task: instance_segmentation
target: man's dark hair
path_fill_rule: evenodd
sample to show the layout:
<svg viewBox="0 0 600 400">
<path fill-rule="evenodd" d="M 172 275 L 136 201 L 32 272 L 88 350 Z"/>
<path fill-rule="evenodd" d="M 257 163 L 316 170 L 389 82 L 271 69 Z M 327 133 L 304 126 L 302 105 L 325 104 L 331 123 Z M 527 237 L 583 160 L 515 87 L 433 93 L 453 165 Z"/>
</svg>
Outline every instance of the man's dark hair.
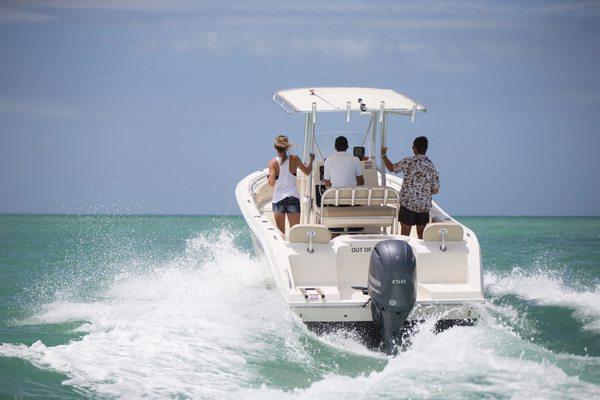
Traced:
<svg viewBox="0 0 600 400">
<path fill-rule="evenodd" d="M 413 142 L 413 146 L 417 151 L 420 154 L 425 154 L 428 148 L 428 140 L 425 136 L 421 136 L 416 138 Z"/>
<path fill-rule="evenodd" d="M 347 138 L 344 136 L 340 136 L 336 138 L 335 143 L 335 149 L 338 151 L 346 151 L 348 148 L 349 147 Z"/>
</svg>

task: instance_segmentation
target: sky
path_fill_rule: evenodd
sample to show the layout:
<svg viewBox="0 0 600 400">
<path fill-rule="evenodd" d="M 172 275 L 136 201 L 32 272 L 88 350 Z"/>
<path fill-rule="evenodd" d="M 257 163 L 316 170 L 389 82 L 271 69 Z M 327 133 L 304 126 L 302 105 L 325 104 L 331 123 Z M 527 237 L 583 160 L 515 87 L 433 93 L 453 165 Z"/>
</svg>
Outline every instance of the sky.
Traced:
<svg viewBox="0 0 600 400">
<path fill-rule="evenodd" d="M 440 172 L 441 189 L 435 200 L 452 215 L 600 215 L 600 15 L 599 1 L 344 1 L 210 1 L 56 0 L 51 2 L 1 0 L 0 5 L 0 213 L 78 213 L 239 214 L 234 194 L 236 183 L 251 172 L 264 168 L 273 155 L 272 138 L 282 132 L 301 145 L 304 126 L 303 115 L 289 115 L 271 100 L 275 90 L 306 87 L 337 86 L 392 88 L 424 104 L 429 111 L 414 120 L 392 116 L 388 126 L 389 158 L 398 159 L 410 155 L 412 139 L 425 134 L 430 140 L 429 156 Z M 316 128 L 363 129 L 365 124 L 357 115 L 350 128 L 341 114 L 320 117 Z"/>
</svg>

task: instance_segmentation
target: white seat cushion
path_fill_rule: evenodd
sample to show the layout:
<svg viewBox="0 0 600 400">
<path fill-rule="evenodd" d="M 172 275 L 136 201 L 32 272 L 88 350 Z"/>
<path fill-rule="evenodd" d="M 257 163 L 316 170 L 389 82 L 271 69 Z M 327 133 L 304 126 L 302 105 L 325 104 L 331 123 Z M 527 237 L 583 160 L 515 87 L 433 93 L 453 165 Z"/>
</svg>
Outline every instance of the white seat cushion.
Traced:
<svg viewBox="0 0 600 400">
<path fill-rule="evenodd" d="M 395 217 L 395 213 L 396 211 L 394 207 L 382 206 L 356 206 L 354 207 L 324 207 L 322 217 L 357 217 L 361 216 L 368 217 Z M 317 210 L 320 216 L 320 209 Z"/>
</svg>

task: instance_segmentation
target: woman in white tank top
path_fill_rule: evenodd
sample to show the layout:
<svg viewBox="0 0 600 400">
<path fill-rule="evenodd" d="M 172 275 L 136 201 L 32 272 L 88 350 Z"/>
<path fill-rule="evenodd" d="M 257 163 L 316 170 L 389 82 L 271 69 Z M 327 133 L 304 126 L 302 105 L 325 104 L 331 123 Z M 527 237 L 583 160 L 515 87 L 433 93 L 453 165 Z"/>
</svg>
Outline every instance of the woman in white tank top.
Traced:
<svg viewBox="0 0 600 400">
<path fill-rule="evenodd" d="M 300 217 L 300 195 L 297 188 L 296 181 L 296 172 L 298 168 L 307 175 L 312 172 L 312 162 L 314 159 L 314 154 L 310 154 L 310 162 L 305 166 L 298 157 L 294 155 L 288 155 L 287 152 L 291 145 L 287 137 L 283 135 L 279 135 L 275 138 L 274 147 L 277 153 L 277 157 L 269 161 L 268 165 L 269 169 L 268 184 L 274 188 L 272 203 L 275 221 L 278 228 L 282 233 L 285 233 L 285 217 L 287 216 L 290 228 L 299 223 Z"/>
</svg>

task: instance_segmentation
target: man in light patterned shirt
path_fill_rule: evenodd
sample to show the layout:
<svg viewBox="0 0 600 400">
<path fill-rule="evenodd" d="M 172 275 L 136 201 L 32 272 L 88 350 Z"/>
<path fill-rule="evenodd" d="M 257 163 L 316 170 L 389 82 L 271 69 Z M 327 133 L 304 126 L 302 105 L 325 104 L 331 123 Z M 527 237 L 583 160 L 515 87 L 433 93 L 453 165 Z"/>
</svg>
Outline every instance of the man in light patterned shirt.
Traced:
<svg viewBox="0 0 600 400">
<path fill-rule="evenodd" d="M 401 224 L 401 234 L 408 236 L 413 225 L 417 225 L 417 235 L 422 240 L 424 228 L 429 221 L 429 214 L 432 204 L 432 195 L 439 193 L 439 175 L 434 165 L 425 155 L 428 147 L 428 141 L 426 137 L 422 136 L 415 139 L 412 148 L 415 156 L 405 158 L 396 163 L 392 163 L 387 157 L 387 147 L 382 148 L 382 158 L 388 170 L 396 173 L 403 172 L 403 182 L 400 194 L 400 199 L 401 207 L 398 218 Z"/>
</svg>

